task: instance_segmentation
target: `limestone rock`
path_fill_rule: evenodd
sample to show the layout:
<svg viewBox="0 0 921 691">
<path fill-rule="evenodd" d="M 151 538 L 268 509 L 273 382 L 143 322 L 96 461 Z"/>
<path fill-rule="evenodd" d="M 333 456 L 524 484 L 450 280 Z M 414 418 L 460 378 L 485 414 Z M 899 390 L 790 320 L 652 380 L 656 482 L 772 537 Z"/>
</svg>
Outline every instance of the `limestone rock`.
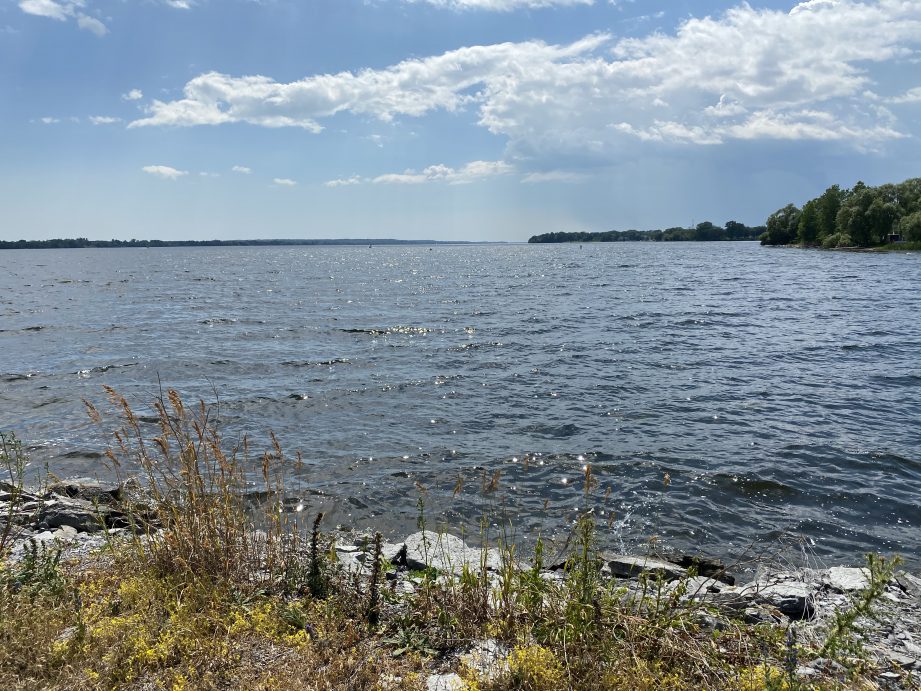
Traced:
<svg viewBox="0 0 921 691">
<path fill-rule="evenodd" d="M 921 578 L 908 573 L 904 571 L 899 571 L 895 577 L 896 581 L 902 590 L 907 594 L 918 600 L 921 600 Z"/>
<path fill-rule="evenodd" d="M 476 672 L 479 677 L 485 680 L 493 680 L 500 676 L 508 671 L 508 658 L 510 651 L 507 646 L 493 639 L 486 639 L 476 643 L 468 652 L 460 657 L 461 663 L 468 668 Z"/>
<path fill-rule="evenodd" d="M 77 499 L 52 499 L 46 502 L 39 515 L 38 528 L 44 530 L 53 530 L 67 525 L 79 532 L 97 532 L 106 527 L 106 511 L 100 507 L 99 509 L 88 501 Z"/>
<path fill-rule="evenodd" d="M 791 619 L 797 620 L 810 619 L 815 615 L 816 607 L 816 598 L 817 584 L 790 580 L 786 580 L 767 584 L 757 583 L 749 587 L 753 597 L 757 601 L 774 607 Z"/>
<path fill-rule="evenodd" d="M 669 581 L 684 577 L 687 573 L 685 569 L 669 562 L 647 557 L 639 557 L 607 554 L 603 555 L 604 565 L 603 570 L 613 576 L 620 578 L 633 578 L 643 574 L 655 577 L 661 576 L 665 580 Z"/>
<path fill-rule="evenodd" d="M 695 568 L 699 576 L 713 578 L 729 585 L 735 585 L 735 578 L 727 573 L 725 565 L 721 560 L 700 555 L 680 555 L 678 557 L 668 560 L 686 569 Z"/>
<path fill-rule="evenodd" d="M 843 593 L 848 593 L 861 591 L 867 589 L 870 585 L 868 569 L 863 568 L 833 567 L 826 570 L 821 573 L 820 579 L 823 584 L 836 591 Z"/>
<path fill-rule="evenodd" d="M 406 566 L 411 569 L 422 569 L 431 567 L 443 573 L 462 574 L 464 565 L 473 570 L 479 571 L 482 553 L 480 549 L 468 547 L 459 537 L 448 534 L 442 534 L 429 531 L 420 531 L 405 539 L 405 558 Z M 485 556 L 487 569 L 498 570 L 501 565 L 498 555 L 495 551 L 487 549 Z"/>
<path fill-rule="evenodd" d="M 115 504 L 121 502 L 124 497 L 125 485 L 114 482 L 106 482 L 91 478 L 75 478 L 54 483 L 48 487 L 49 492 L 66 497 L 79 499 L 96 504 Z"/>
<path fill-rule="evenodd" d="M 430 675 L 426 682 L 426 687 L 427 691 L 461 691 L 465 686 L 461 677 L 454 673 L 446 674 Z"/>
</svg>

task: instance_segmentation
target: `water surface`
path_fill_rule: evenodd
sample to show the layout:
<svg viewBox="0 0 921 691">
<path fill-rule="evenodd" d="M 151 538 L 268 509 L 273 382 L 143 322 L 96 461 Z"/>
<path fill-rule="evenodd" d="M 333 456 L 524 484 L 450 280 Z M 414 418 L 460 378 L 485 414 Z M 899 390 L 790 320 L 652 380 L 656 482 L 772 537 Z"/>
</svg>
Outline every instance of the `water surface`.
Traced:
<svg viewBox="0 0 921 691">
<path fill-rule="evenodd" d="M 404 533 L 415 528 L 420 485 L 430 518 L 476 531 L 481 514 L 510 519 L 518 535 L 563 535 L 578 510 L 593 506 L 602 519 L 604 542 L 632 547 L 652 536 L 675 548 L 694 547 L 729 557 L 780 539 L 801 539 L 809 553 L 830 561 L 855 561 L 867 550 L 902 553 L 914 565 L 921 563 L 921 424 L 921 254 L 866 254 L 768 249 L 752 243 L 622 243 L 550 246 L 203 248 L 8 251 L 0 253 L 0 425 L 25 439 L 33 460 L 64 476 L 106 474 L 100 455 L 106 443 L 87 419 L 80 398 L 103 401 L 102 384 L 114 386 L 142 411 L 164 383 L 189 398 L 220 399 L 221 425 L 231 440 L 247 433 L 260 446 L 273 429 L 286 451 L 301 450 L 306 467 L 289 486 L 310 508 L 327 510 L 330 523 Z M 583 466 L 590 465 L 599 485 L 588 499 L 583 494 Z M 483 495 L 482 483 L 501 470 L 497 491 Z"/>
</svg>

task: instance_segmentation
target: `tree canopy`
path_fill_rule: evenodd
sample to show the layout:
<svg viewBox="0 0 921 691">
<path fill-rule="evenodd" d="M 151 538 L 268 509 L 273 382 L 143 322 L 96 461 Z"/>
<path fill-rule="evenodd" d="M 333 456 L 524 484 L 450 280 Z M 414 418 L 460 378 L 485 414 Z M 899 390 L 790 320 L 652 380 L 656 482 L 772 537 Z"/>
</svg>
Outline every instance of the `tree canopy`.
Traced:
<svg viewBox="0 0 921 691">
<path fill-rule="evenodd" d="M 708 220 L 697 224 L 695 228 L 674 227 L 662 230 L 652 230 L 642 231 L 638 230 L 591 232 L 555 232 L 532 236 L 528 243 L 602 242 L 648 241 L 659 242 L 688 241 L 725 241 L 758 240 L 764 231 L 764 227 L 749 227 L 737 221 L 727 221 L 724 227 L 717 226 Z"/>
<path fill-rule="evenodd" d="M 853 188 L 843 190 L 837 185 L 830 187 L 820 196 L 805 203 L 801 209 L 791 203 L 775 212 L 768 218 L 761 242 L 766 245 L 800 244 L 805 246 L 842 247 L 867 247 L 886 244 L 891 234 L 900 234 L 904 240 L 921 243 L 921 178 L 913 178 L 898 184 L 887 184 L 871 187 L 859 181 Z"/>
</svg>

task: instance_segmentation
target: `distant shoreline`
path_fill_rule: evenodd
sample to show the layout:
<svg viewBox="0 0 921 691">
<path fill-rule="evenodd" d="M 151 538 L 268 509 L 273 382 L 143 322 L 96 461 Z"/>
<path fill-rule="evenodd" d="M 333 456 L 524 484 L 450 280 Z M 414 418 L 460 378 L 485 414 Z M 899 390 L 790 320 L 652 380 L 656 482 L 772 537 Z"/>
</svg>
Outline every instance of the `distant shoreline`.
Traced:
<svg viewBox="0 0 921 691">
<path fill-rule="evenodd" d="M 136 248 L 185 247 L 219 247 L 250 246 L 263 247 L 286 246 L 372 246 L 376 245 L 391 246 L 509 244 L 502 242 L 486 242 L 423 240 L 379 239 L 267 239 L 233 240 L 91 240 L 84 238 L 70 239 L 0 241 L 0 250 L 9 249 L 61 249 Z"/>
</svg>

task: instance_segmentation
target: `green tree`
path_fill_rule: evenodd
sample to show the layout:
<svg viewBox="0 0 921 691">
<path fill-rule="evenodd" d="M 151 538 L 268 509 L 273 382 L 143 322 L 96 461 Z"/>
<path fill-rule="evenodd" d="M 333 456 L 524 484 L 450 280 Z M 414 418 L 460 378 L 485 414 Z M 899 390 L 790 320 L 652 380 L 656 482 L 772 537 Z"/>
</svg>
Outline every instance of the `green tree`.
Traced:
<svg viewBox="0 0 921 691">
<path fill-rule="evenodd" d="M 805 245 L 813 245 L 818 241 L 820 232 L 820 221 L 819 200 L 815 199 L 808 202 L 804 205 L 798 221 L 798 238 L 799 242 Z"/>
<path fill-rule="evenodd" d="M 802 212 L 792 203 L 774 213 L 767 219 L 766 231 L 762 237 L 762 244 L 771 245 L 787 245 L 795 241 L 797 237 L 799 219 Z"/>
<path fill-rule="evenodd" d="M 902 218 L 900 222 L 899 226 L 903 239 L 914 242 L 921 242 L 921 209 Z"/>
<path fill-rule="evenodd" d="M 817 200 L 818 222 L 819 228 L 818 235 L 819 239 L 823 239 L 837 232 L 836 220 L 843 201 L 847 197 L 848 191 L 842 191 L 838 185 L 834 185 L 826 190 Z"/>
</svg>

